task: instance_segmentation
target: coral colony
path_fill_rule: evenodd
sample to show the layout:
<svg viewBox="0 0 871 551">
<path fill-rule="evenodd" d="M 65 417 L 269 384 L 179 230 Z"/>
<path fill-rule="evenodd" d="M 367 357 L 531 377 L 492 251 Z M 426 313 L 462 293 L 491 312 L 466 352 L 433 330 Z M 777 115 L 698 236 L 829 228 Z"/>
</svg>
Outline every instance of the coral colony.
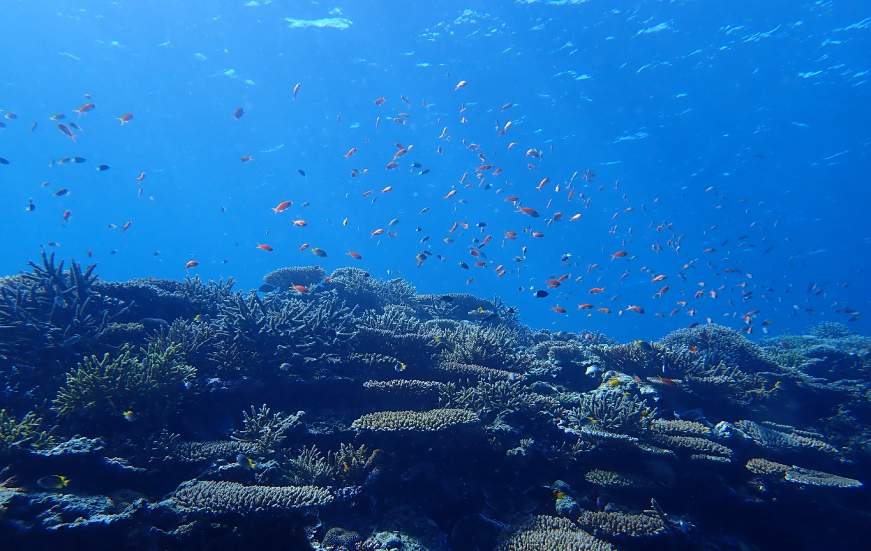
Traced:
<svg viewBox="0 0 871 551">
<path fill-rule="evenodd" d="M 854 335 L 838 323 L 822 323 L 805 333 L 752 342 L 733 330 L 712 324 L 676 331 L 656 342 L 618 343 L 601 334 L 534 331 L 520 322 L 516 307 L 466 294 L 421 295 L 403 279 L 377 280 L 361 269 L 341 268 L 328 275 L 318 266 L 289 267 L 267 274 L 260 291 L 233 291 L 234 283 L 148 279 L 102 282 L 91 268 L 43 255 L 42 264 L 0 282 L 0 373 L 3 409 L 0 413 L 0 536 L 13 547 L 50 548 L 88 540 L 90 549 L 161 548 L 235 549 L 243 542 L 297 549 L 439 549 L 474 550 L 747 549 L 744 538 L 770 538 L 787 548 L 805 538 L 846 546 L 860 530 L 871 441 L 871 339 Z"/>
</svg>

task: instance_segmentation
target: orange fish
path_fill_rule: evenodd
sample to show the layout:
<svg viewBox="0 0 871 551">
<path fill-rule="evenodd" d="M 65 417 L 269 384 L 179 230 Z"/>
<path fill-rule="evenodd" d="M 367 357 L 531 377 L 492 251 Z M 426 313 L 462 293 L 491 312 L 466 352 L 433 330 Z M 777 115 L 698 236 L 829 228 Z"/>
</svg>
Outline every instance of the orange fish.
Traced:
<svg viewBox="0 0 871 551">
<path fill-rule="evenodd" d="M 594 288 L 589 291 L 590 294 L 596 294 L 600 293 L 604 291 L 604 288 Z"/>
<path fill-rule="evenodd" d="M 667 277 L 666 275 L 658 275 L 652 279 L 652 283 L 654 283 L 662 281 L 668 278 Z"/>
<path fill-rule="evenodd" d="M 116 119 L 120 121 L 122 126 L 126 123 L 127 123 L 131 120 L 132 120 L 133 116 L 131 113 L 127 113 L 123 115 L 121 115 L 123 116 Z"/>
<path fill-rule="evenodd" d="M 247 155 L 249 156 L 242 156 L 240 159 L 240 161 L 244 163 L 249 162 L 252 160 L 253 160 L 253 156 Z"/>
<path fill-rule="evenodd" d="M 345 254 L 347 254 L 353 258 L 361 261 L 362 257 L 359 253 L 351 251 L 349 251 Z"/>
<path fill-rule="evenodd" d="M 300 220 L 294 220 L 293 222 L 293 226 L 298 227 L 305 227 L 307 226 L 307 222 L 302 219 L 298 219 Z"/>
<path fill-rule="evenodd" d="M 504 199 L 505 202 L 513 202 L 518 200 L 518 197 L 516 196 L 509 196 Z"/>
<path fill-rule="evenodd" d="M 551 309 L 558 313 L 566 313 L 566 311 L 564 308 L 557 306 L 553 306 L 555 307 L 551 307 Z"/>
<path fill-rule="evenodd" d="M 88 103 L 83 105 L 78 109 L 72 110 L 77 113 L 79 117 L 84 113 L 88 112 L 94 109 L 97 106 L 93 103 Z"/>
<path fill-rule="evenodd" d="M 582 216 L 582 214 L 575 214 L 568 220 L 572 221 L 580 219 Z"/>
<path fill-rule="evenodd" d="M 452 190 L 443 198 L 446 199 L 447 199 L 457 194 L 457 190 Z"/>
<path fill-rule="evenodd" d="M 300 293 L 304 293 L 308 292 L 308 288 L 304 286 L 300 285 L 292 285 L 293 289 Z"/>
<path fill-rule="evenodd" d="M 292 95 L 292 99 L 295 100 L 298 92 L 300 88 L 301 84 L 302 83 L 297 83 L 294 88 L 293 91 Z"/>
<path fill-rule="evenodd" d="M 696 348 L 692 345 L 689 345 L 688 348 L 689 351 L 695 354 L 699 353 L 698 352 Z"/>
<path fill-rule="evenodd" d="M 64 134 L 70 138 L 75 142 L 76 141 L 76 137 L 75 136 L 69 128 L 65 125 L 61 123 L 58 123 L 57 126 Z"/>
<path fill-rule="evenodd" d="M 193 260 L 186 263 L 185 268 L 186 270 L 197 266 L 199 265 L 199 262 Z"/>
<path fill-rule="evenodd" d="M 374 236 L 383 234 L 384 233 L 384 229 L 377 229 L 371 233 L 370 237 L 374 237 Z"/>
<path fill-rule="evenodd" d="M 627 310 L 643 314 L 645 313 L 644 309 L 639 306 L 631 305 L 627 307 Z"/>
<path fill-rule="evenodd" d="M 456 85 L 455 90 L 455 91 L 467 85 L 467 81 L 461 81 Z"/>
<path fill-rule="evenodd" d="M 353 155 L 357 150 L 356 146 L 355 148 L 352 148 L 344 155 L 346 159 Z"/>
<path fill-rule="evenodd" d="M 532 217 L 539 217 L 539 214 L 534 209 L 527 207 L 521 207 L 517 212 L 519 212 L 528 215 Z"/>
<path fill-rule="evenodd" d="M 628 253 L 624 251 L 619 251 L 611 255 L 612 259 L 613 260 L 617 258 L 621 258 L 626 257 Z"/>
<path fill-rule="evenodd" d="M 670 288 L 669 286 L 665 286 L 657 293 L 660 297 L 667 292 Z"/>
<path fill-rule="evenodd" d="M 65 221 L 69 222 L 69 221 L 71 217 L 71 210 L 67 210 L 63 212 L 62 216 Z"/>
<path fill-rule="evenodd" d="M 131 226 L 132 222 L 130 221 L 129 221 L 123 225 L 122 230 L 122 234 Z"/>
<path fill-rule="evenodd" d="M 141 182 L 144 178 L 146 174 L 145 172 L 142 172 L 139 177 L 135 178 L 138 179 L 136 180 Z"/>
<path fill-rule="evenodd" d="M 541 190 L 550 180 L 550 179 L 551 178 L 547 177 L 543 179 L 537 187 L 537 188 L 540 192 Z"/>
<path fill-rule="evenodd" d="M 533 231 L 532 233 L 531 231 L 531 236 L 535 238 L 543 238 L 544 236 L 545 235 L 541 232 Z"/>
<path fill-rule="evenodd" d="M 308 243 L 304 243 L 300 246 L 299 250 L 302 251 L 306 250 L 309 246 L 309 244 Z"/>
<path fill-rule="evenodd" d="M 364 197 L 365 197 L 373 193 L 375 191 L 373 190 L 367 190 L 361 195 Z"/>
<path fill-rule="evenodd" d="M 382 191 L 382 193 L 386 193 L 391 191 L 394 188 L 391 186 L 386 186 Z"/>
<path fill-rule="evenodd" d="M 388 170 L 393 169 L 399 166 L 399 164 L 395 162 L 390 162 L 386 165 L 386 169 Z"/>
<path fill-rule="evenodd" d="M 261 249 L 267 252 L 271 252 L 274 250 L 271 246 L 264 244 L 257 244 L 256 247 L 257 248 Z"/>
<path fill-rule="evenodd" d="M 285 211 L 288 207 L 292 205 L 292 201 L 283 201 L 276 207 L 271 209 L 275 212 L 276 215 L 277 213 Z"/>
<path fill-rule="evenodd" d="M 578 305 L 578 309 L 580 310 L 584 310 L 593 309 L 595 305 L 588 303 L 583 303 Z"/>
<path fill-rule="evenodd" d="M 608 314 L 612 313 L 611 312 L 611 310 L 607 308 L 598 308 L 598 311 Z"/>
<path fill-rule="evenodd" d="M 380 105 L 384 103 L 385 103 L 386 99 L 384 97 L 380 97 L 375 100 L 375 105 Z"/>
</svg>

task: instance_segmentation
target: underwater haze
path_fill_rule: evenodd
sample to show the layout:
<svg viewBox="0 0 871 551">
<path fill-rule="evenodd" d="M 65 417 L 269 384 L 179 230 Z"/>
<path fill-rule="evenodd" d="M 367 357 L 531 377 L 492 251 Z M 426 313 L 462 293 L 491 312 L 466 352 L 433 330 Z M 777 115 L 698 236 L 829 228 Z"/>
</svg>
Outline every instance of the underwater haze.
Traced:
<svg viewBox="0 0 871 551">
<path fill-rule="evenodd" d="M 871 5 L 863 2 L 519 0 L 513 2 L 63 1 L 5 2 L 0 82 L 0 338 L 0 531 L 24 547 L 103 541 L 108 548 L 284 545 L 292 549 L 514 551 L 530 549 L 805 549 L 856 545 L 867 537 L 871 446 L 871 322 L 863 313 L 871 304 L 871 230 L 866 211 L 871 199 Z"/>
</svg>

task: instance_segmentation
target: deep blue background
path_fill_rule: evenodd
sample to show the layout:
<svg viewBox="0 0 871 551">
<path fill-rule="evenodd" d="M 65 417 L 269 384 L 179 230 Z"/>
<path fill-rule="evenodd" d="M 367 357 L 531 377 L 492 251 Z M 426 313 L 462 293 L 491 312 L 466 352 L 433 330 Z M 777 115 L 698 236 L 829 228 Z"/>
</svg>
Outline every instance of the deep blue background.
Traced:
<svg viewBox="0 0 871 551">
<path fill-rule="evenodd" d="M 470 292 L 520 305 L 522 319 L 534 327 L 602 331 L 619 339 L 652 338 L 706 317 L 738 329 L 746 324 L 735 315 L 758 309 L 753 336 L 761 335 L 761 319 L 772 319 L 771 334 L 828 320 L 844 321 L 867 335 L 868 319 L 834 310 L 867 308 L 871 289 L 866 274 L 871 234 L 865 211 L 869 202 L 869 40 L 871 9 L 867 3 L 725 2 L 592 2 L 574 5 L 427 2 L 273 3 L 245 7 L 242 2 L 6 2 L 1 36 L 0 109 L 19 115 L 0 131 L 0 189 L 1 274 L 14 274 L 45 245 L 62 257 L 97 263 L 100 276 L 110 280 L 142 277 L 183 278 L 188 260 L 201 262 L 193 272 L 206 279 L 233 276 L 244 289 L 259 287 L 263 274 L 278 267 L 318 262 L 329 271 L 348 264 L 365 268 L 376 277 L 405 277 L 422 292 Z M 474 185 L 479 158 L 462 144 L 479 143 L 488 163 L 504 168 L 489 190 L 457 185 L 465 171 Z M 460 269 L 472 238 L 489 235 L 487 268 Z M 290 28 L 284 19 L 348 18 L 349 28 Z M 543 288 L 545 279 L 571 273 L 571 277 L 545 299 L 533 299 L 530 287 Z M 553 187 L 588 169 L 596 174 L 591 185 L 576 179 L 574 200 Z M 83 127 L 75 144 L 55 128 L 55 112 Z M 543 214 L 536 220 L 517 213 L 502 199 L 512 193 Z M 414 147 L 396 170 L 386 171 L 397 142 Z M 679 251 L 665 245 L 672 233 L 654 229 L 665 222 L 684 238 Z M 448 259 L 431 258 L 417 269 L 415 256 L 425 248 Z M 612 309 L 612 314 L 576 310 L 583 301 Z M 324 260 L 298 248 L 304 242 L 328 251 Z M 87 92 L 98 108 L 76 119 Z M 49 166 L 53 158 L 87 157 L 84 163 Z M 270 209 L 286 199 L 295 205 L 277 216 Z M 376 228 L 392 229 L 398 237 L 369 237 Z M 447 233 L 455 221 L 467 221 L 469 230 Z M 645 315 L 619 311 L 631 304 L 644 307 Z M 544 150 L 543 159 L 523 157 L 529 148 Z M 564 219 L 547 227 L 545 219 L 558 210 Z M 609 260 L 617 250 L 627 250 L 633 259 Z M 410 169 L 412 161 L 432 170 L 424 176 Z M 129 111 L 135 118 L 123 128 L 116 119 Z M 392 122 L 400 111 L 411 115 L 407 125 Z M 493 269 L 501 263 L 510 271 L 497 280 Z M 667 317 L 680 299 L 689 303 L 672 317 Z M 661 299 L 652 297 L 665 283 L 672 287 Z M 546 234 L 541 240 L 527 236 L 526 227 Z M 517 241 L 502 241 L 507 230 L 518 231 Z M 534 188 L 544 176 L 552 180 L 541 192 Z M 512 120 L 505 137 L 493 129 Z M 364 255 L 361 262 L 344 255 L 349 249 Z M 369 167 L 370 172 L 351 179 L 350 171 Z M 66 198 L 51 195 L 61 187 L 72 190 Z M 231 114 L 241 105 L 246 115 L 235 121 Z M 669 276 L 662 284 L 649 282 L 658 273 Z M 582 192 L 592 200 L 586 209 L 577 196 Z M 274 246 L 272 254 L 258 249 L 257 242 Z M 577 265 L 561 266 L 563 252 Z M 527 246 L 525 262 L 512 261 Z M 452 141 L 438 138 L 446 125 Z M 483 235 L 473 225 L 487 222 Z M 302 217 L 308 227 L 291 226 Z"/>
</svg>

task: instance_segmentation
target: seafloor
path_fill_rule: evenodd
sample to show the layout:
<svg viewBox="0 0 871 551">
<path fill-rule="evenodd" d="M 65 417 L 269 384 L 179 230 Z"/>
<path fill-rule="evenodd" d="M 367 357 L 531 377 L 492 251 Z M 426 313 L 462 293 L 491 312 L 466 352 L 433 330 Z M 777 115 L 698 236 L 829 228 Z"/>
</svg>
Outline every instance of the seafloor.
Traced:
<svg viewBox="0 0 871 551">
<path fill-rule="evenodd" d="M 45 257 L 28 272 L 0 280 L 0 481 L 0 538 L 4 549 L 298 549 L 499 551 L 633 549 L 863 549 L 871 535 L 871 495 L 861 481 L 871 481 L 871 341 L 836 323 L 821 323 L 804 333 L 751 342 L 734 330 L 711 324 L 673 332 L 657 342 L 621 344 L 601 334 L 537 332 L 520 323 L 514 307 L 467 294 L 421 295 L 403 279 L 377 280 L 358 268 L 339 268 L 328 277 L 319 267 L 287 268 L 268 274 L 261 292 L 232 292 L 233 283 L 144 279 L 107 283 L 76 264 Z"/>
</svg>

